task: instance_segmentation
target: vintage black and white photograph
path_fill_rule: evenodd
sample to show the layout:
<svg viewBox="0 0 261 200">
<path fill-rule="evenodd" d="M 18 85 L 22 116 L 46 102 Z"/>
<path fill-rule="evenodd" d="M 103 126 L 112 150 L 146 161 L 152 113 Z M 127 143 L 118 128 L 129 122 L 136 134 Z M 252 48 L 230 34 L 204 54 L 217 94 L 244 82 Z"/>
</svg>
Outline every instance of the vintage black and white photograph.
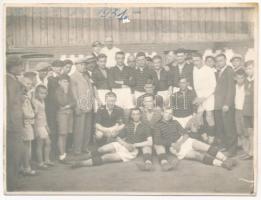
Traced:
<svg viewBox="0 0 261 200">
<path fill-rule="evenodd" d="M 257 65 L 258 4 L 249 4 L 234 3 L 212 4 L 95 4 L 8 4 L 4 5 L 5 24 L 4 28 L 5 38 L 4 94 L 6 98 L 4 102 L 4 190 L 6 194 L 43 194 L 128 195 L 256 195 L 257 161 Z"/>
</svg>

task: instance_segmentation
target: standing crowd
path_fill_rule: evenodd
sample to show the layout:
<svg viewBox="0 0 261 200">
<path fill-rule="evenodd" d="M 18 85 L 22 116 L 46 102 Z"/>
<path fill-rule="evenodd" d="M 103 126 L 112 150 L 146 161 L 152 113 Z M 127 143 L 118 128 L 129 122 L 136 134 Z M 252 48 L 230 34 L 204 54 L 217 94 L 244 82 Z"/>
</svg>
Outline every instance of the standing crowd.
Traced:
<svg viewBox="0 0 261 200">
<path fill-rule="evenodd" d="M 231 60 L 232 66 L 227 65 L 228 61 L 224 53 L 204 56 L 198 52 L 189 53 L 183 49 L 177 49 L 172 60 L 165 65 L 161 56 L 157 54 L 151 58 L 146 56 L 145 52 L 139 52 L 135 55 L 129 55 L 125 64 L 125 53 L 113 45 L 112 37 L 107 37 L 103 49 L 101 43 L 97 41 L 92 44 L 93 52 L 84 58 L 73 60 L 56 60 L 51 63 L 40 63 L 35 71 L 25 71 L 23 60 L 16 56 L 7 56 L 7 74 L 6 79 L 7 109 L 6 133 L 7 157 L 7 190 L 15 190 L 19 172 L 28 177 L 37 175 L 39 170 L 47 170 L 51 167 L 55 167 L 56 161 L 74 168 L 100 165 L 107 162 L 129 161 L 141 154 L 143 158 L 142 162 L 136 164 L 141 171 L 154 171 L 153 154 L 158 158 L 163 171 L 168 171 L 174 169 L 180 159 L 190 159 L 231 170 L 238 164 L 234 158 L 240 152 L 239 158 L 243 160 L 253 158 L 254 93 L 254 73 L 255 65 L 253 60 L 244 60 L 242 56 L 236 54 Z M 177 157 L 171 162 L 168 157 L 169 153 Z M 37 163 L 35 167 L 31 167 L 33 159 Z"/>
</svg>

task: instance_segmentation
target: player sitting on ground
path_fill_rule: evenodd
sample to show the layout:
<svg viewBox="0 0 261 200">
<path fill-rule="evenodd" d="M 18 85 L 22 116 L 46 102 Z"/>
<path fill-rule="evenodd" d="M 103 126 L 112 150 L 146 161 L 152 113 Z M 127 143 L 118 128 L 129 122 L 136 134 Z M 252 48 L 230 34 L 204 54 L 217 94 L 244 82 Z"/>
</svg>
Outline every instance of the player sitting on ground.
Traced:
<svg viewBox="0 0 261 200">
<path fill-rule="evenodd" d="M 137 157 L 138 153 L 138 149 L 142 150 L 144 157 L 146 157 L 147 148 L 151 148 L 152 144 L 152 138 L 150 134 L 150 129 L 148 126 L 141 122 L 141 111 L 137 108 L 133 108 L 130 112 L 130 122 L 126 126 L 117 139 L 117 141 L 105 145 L 92 152 L 90 158 L 86 160 L 80 161 L 75 162 L 72 166 L 72 168 L 77 168 L 87 166 L 94 166 L 109 162 L 123 161 L 124 162 L 129 161 Z"/>
<path fill-rule="evenodd" d="M 172 108 L 166 108 L 163 113 L 163 119 L 157 125 L 156 131 L 154 133 L 154 142 L 156 151 L 162 163 L 166 158 L 166 148 L 169 147 L 170 152 L 175 155 L 176 155 L 178 159 L 190 159 L 199 161 L 205 164 L 217 166 L 230 170 L 236 165 L 236 161 L 228 158 L 221 152 L 215 147 L 209 145 L 198 140 L 190 138 L 187 134 L 186 130 L 176 121 L 172 119 Z"/>
</svg>

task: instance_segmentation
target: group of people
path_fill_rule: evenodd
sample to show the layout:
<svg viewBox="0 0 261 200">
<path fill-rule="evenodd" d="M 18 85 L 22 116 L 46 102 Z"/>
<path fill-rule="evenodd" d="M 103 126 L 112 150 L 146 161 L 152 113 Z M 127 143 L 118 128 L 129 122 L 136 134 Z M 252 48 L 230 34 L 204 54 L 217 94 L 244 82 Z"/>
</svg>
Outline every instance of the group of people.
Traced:
<svg viewBox="0 0 261 200">
<path fill-rule="evenodd" d="M 37 171 L 31 168 L 31 159 L 33 154 L 37 163 L 37 170 L 47 169 L 55 165 L 55 161 L 65 164 L 70 164 L 72 168 L 100 165 L 107 162 L 124 161 L 129 161 L 137 157 L 140 151 L 144 160 L 136 165 L 141 171 L 150 171 L 154 170 L 153 153 L 157 156 L 163 171 L 173 170 L 179 160 L 186 159 L 196 160 L 206 164 L 222 167 L 231 170 L 238 164 L 233 158 L 241 147 L 239 159 L 252 159 L 253 153 L 254 93 L 254 60 L 244 61 L 241 56 L 235 55 L 231 60 L 232 66 L 227 66 L 227 59 L 225 54 L 211 55 L 204 57 L 198 52 L 193 52 L 191 56 L 183 49 L 175 50 L 175 59 L 163 65 L 163 59 L 160 55 L 156 55 L 149 59 L 144 52 L 139 52 L 135 55 L 130 55 L 125 65 L 125 53 L 114 46 L 112 38 L 107 37 L 103 49 L 101 43 L 97 41 L 92 44 L 93 53 L 83 58 L 72 60 L 56 60 L 51 63 L 40 63 L 35 71 L 25 71 L 22 59 L 16 56 L 7 56 L 7 124 L 7 186 L 11 189 L 15 187 L 18 171 L 27 176 L 37 175 Z M 171 162 L 168 157 L 168 153 L 172 154 L 177 158 Z M 74 156 L 68 159 L 68 153 Z M 84 154 L 84 159 L 80 156 Z"/>
</svg>

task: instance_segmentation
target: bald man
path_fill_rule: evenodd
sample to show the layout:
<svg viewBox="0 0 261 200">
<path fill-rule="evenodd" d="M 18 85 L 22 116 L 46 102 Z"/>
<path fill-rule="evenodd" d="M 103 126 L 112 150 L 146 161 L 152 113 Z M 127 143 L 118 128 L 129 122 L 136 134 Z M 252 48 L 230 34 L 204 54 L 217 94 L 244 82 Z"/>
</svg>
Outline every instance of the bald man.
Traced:
<svg viewBox="0 0 261 200">
<path fill-rule="evenodd" d="M 105 47 L 101 49 L 100 53 L 102 53 L 106 55 L 107 56 L 107 60 L 106 67 L 109 68 L 110 68 L 116 65 L 115 56 L 117 52 L 121 51 L 120 49 L 114 46 L 113 42 L 113 38 L 110 36 L 109 36 L 105 38 Z"/>
</svg>

